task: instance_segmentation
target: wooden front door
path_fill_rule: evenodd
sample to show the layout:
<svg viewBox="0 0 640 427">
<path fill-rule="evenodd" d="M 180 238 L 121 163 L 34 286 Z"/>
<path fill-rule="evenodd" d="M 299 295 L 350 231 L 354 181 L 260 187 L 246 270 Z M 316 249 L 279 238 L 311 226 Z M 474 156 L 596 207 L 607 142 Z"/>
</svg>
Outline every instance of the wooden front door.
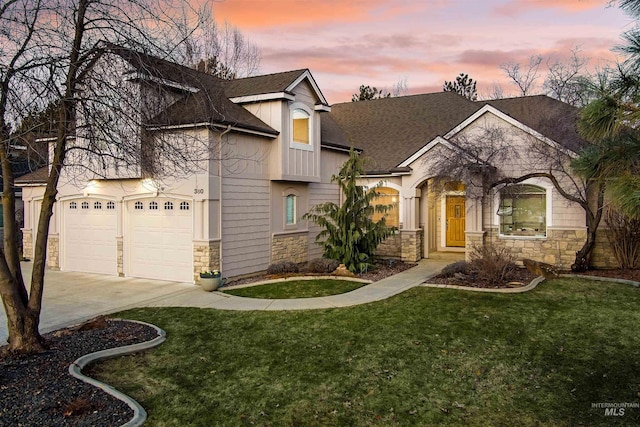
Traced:
<svg viewBox="0 0 640 427">
<path fill-rule="evenodd" d="M 465 196 L 446 196 L 446 247 L 465 247 Z"/>
</svg>

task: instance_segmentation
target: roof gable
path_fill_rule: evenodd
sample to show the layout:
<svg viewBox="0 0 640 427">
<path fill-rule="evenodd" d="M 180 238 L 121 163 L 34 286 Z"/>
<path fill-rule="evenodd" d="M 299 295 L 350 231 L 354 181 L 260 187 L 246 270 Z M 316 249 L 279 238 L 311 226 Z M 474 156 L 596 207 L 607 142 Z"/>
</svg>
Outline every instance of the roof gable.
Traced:
<svg viewBox="0 0 640 427">
<path fill-rule="evenodd" d="M 296 100 L 293 92 L 294 88 L 305 80 L 311 86 L 320 106 L 329 106 L 326 100 L 308 69 L 302 69 L 279 73 L 249 77 L 225 81 L 223 83 L 226 95 L 233 101 L 240 103 L 280 99 Z"/>
<path fill-rule="evenodd" d="M 374 100 L 343 103 L 333 105 L 328 119 L 323 118 L 323 125 L 331 119 L 342 129 L 342 133 L 334 131 L 325 136 L 333 139 L 346 138 L 341 144 L 361 148 L 366 156 L 373 160 L 369 173 L 384 173 L 393 170 L 438 136 L 444 135 L 466 118 L 478 110 L 481 106 L 453 92 L 440 92 L 436 93 L 379 99 Z"/>
<path fill-rule="evenodd" d="M 242 107 L 230 101 L 226 96 L 220 79 L 212 75 L 159 58 L 150 55 L 114 45 L 108 45 L 107 51 L 117 55 L 124 59 L 131 67 L 124 75 L 130 80 L 159 85 L 179 94 L 176 100 L 159 114 L 149 120 L 147 124 L 156 127 L 169 127 L 208 124 L 213 125 L 233 126 L 237 130 L 241 131 L 246 130 L 275 136 L 279 133 Z"/>
</svg>

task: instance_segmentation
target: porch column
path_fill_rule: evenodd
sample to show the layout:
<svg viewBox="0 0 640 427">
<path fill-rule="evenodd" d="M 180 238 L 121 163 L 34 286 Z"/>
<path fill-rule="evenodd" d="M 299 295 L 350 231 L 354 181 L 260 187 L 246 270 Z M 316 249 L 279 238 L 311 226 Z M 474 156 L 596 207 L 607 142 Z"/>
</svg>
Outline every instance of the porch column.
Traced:
<svg viewBox="0 0 640 427">
<path fill-rule="evenodd" d="M 470 255 L 474 248 L 484 244 L 484 240 L 485 232 L 483 228 L 483 206 L 481 193 L 482 189 L 477 189 L 471 186 L 467 186 L 466 209 L 466 221 L 465 238 L 466 258 L 469 262 Z"/>
<path fill-rule="evenodd" d="M 403 218 L 403 225 L 400 231 L 401 237 L 401 260 L 408 262 L 415 262 L 422 258 L 422 231 L 419 227 L 419 214 L 421 191 L 420 189 L 414 188 L 407 192 L 402 194 L 404 207 Z"/>
</svg>

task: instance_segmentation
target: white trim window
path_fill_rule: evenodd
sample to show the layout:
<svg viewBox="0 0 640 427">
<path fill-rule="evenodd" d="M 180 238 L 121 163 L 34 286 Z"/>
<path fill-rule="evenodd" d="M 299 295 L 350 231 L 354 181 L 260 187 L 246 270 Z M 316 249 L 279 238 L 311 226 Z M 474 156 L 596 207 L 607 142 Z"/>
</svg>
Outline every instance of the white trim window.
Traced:
<svg viewBox="0 0 640 427">
<path fill-rule="evenodd" d="M 297 209 L 297 199 L 296 195 L 292 194 L 288 194 L 285 198 L 285 226 L 292 226 L 296 224 L 297 220 L 296 221 L 297 215 L 296 213 Z"/>
<path fill-rule="evenodd" d="M 545 188 L 529 184 L 519 184 L 502 188 L 499 193 L 500 201 L 497 213 L 499 219 L 500 235 L 507 236 L 532 237 L 535 238 L 546 237 L 547 227 L 547 191 Z"/>
<path fill-rule="evenodd" d="M 304 104 L 293 104 L 291 107 L 290 134 L 290 147 L 303 150 L 313 151 L 313 111 L 309 110 Z"/>
</svg>

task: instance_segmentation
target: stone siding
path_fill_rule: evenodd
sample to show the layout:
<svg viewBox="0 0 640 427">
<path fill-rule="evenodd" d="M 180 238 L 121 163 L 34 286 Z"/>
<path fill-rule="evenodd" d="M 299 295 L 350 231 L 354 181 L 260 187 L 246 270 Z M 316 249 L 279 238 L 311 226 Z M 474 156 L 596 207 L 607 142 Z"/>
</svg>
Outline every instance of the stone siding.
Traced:
<svg viewBox="0 0 640 427">
<path fill-rule="evenodd" d="M 286 261 L 297 263 L 300 263 L 308 261 L 308 251 L 309 245 L 307 232 L 300 233 L 273 235 L 271 249 L 271 264 Z"/>
<path fill-rule="evenodd" d="M 422 229 L 417 230 L 401 230 L 401 257 L 402 261 L 409 262 L 416 262 L 421 259 L 422 249 L 420 246 L 421 240 Z"/>
<path fill-rule="evenodd" d="M 59 262 L 60 252 L 59 235 L 49 235 L 48 241 L 47 254 L 47 266 L 52 270 L 56 271 L 60 270 L 60 264 Z"/>
<path fill-rule="evenodd" d="M 31 230 L 22 229 L 23 235 L 23 257 L 25 258 L 32 259 L 33 255 L 33 235 Z"/>
<path fill-rule="evenodd" d="M 124 277 L 123 258 L 124 260 L 123 251 L 123 239 L 122 237 L 118 237 L 116 238 L 117 248 L 117 268 L 118 276 L 120 277 Z"/>
<path fill-rule="evenodd" d="M 565 229 L 561 230 L 551 229 L 547 230 L 547 238 L 543 239 L 523 239 L 499 237 L 497 229 L 492 229 L 487 235 L 487 241 L 491 242 L 498 247 L 506 247 L 515 256 L 517 260 L 521 260 L 525 258 L 550 264 L 562 269 L 569 269 L 575 260 L 575 254 L 582 246 L 586 238 L 586 230 L 582 229 L 574 230 L 569 230 Z"/>
<path fill-rule="evenodd" d="M 194 257 L 194 281 L 199 284 L 200 278 L 200 272 L 204 271 L 219 270 L 220 268 L 220 240 L 208 242 L 200 242 L 194 243 L 193 249 Z"/>
<path fill-rule="evenodd" d="M 375 253 L 377 257 L 388 258 L 401 259 L 402 255 L 402 241 L 400 232 L 396 232 L 390 236 L 379 244 L 377 248 Z"/>
<path fill-rule="evenodd" d="M 607 236 L 609 232 L 609 230 L 605 228 L 599 228 L 596 234 L 596 241 L 591 258 L 591 266 L 598 268 L 619 268 L 619 265 L 616 259 L 612 248 Z"/>
</svg>

